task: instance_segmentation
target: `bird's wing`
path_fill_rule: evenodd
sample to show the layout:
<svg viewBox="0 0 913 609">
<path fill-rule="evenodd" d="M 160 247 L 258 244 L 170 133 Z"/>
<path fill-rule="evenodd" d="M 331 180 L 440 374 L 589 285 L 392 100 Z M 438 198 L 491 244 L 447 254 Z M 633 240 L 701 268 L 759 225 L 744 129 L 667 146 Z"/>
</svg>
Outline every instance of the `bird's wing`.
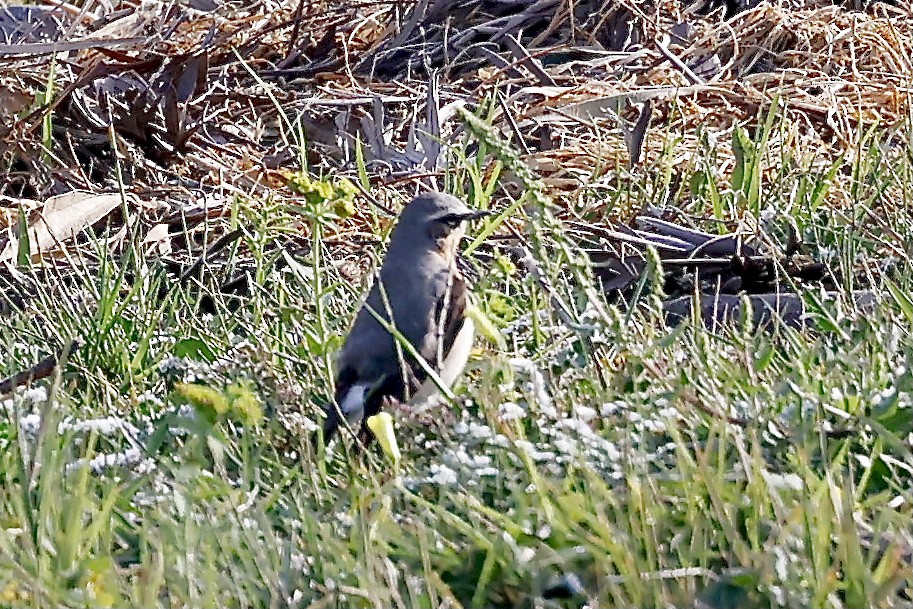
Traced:
<svg viewBox="0 0 913 609">
<path fill-rule="evenodd" d="M 471 350 L 474 336 L 474 323 L 465 316 L 468 294 L 468 285 L 459 272 L 455 271 L 449 275 L 438 289 L 440 294 L 435 311 L 434 322 L 435 328 L 433 345 L 426 345 L 426 352 L 421 355 L 436 368 L 440 380 L 445 386 L 450 387 L 465 367 Z M 438 393 L 438 386 L 423 374 L 421 387 L 411 396 L 410 404 L 419 408 L 430 398 Z"/>
<path fill-rule="evenodd" d="M 465 367 L 471 351 L 474 337 L 474 324 L 471 318 L 466 318 L 456 336 L 440 367 L 438 377 L 445 387 L 451 387 Z M 435 382 L 428 377 L 411 397 L 409 403 L 414 408 L 421 409 L 431 397 L 439 394 L 439 390 Z"/>
<path fill-rule="evenodd" d="M 429 325 L 425 340 L 420 345 L 419 352 L 425 360 L 435 368 L 440 369 L 456 338 L 464 322 L 468 287 L 462 276 L 455 270 L 447 269 L 436 274 L 435 280 L 431 287 L 435 304 L 433 311 L 427 322 Z"/>
<path fill-rule="evenodd" d="M 443 350 L 446 357 L 453 347 L 456 340 L 465 322 L 465 315 L 467 303 L 468 287 L 466 281 L 458 271 L 454 270 L 452 277 L 449 303 L 447 304 L 446 319 L 443 336 Z"/>
</svg>

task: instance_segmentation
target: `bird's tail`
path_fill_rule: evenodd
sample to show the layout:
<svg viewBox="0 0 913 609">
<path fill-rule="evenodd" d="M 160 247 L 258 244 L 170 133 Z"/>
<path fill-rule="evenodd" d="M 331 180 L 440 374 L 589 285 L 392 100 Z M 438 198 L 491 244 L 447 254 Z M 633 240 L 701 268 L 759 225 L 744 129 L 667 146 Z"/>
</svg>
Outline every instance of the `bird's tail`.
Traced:
<svg viewBox="0 0 913 609">
<path fill-rule="evenodd" d="M 336 405 L 331 403 L 326 405 L 324 409 L 325 417 L 322 427 L 322 436 L 324 444 L 328 444 L 336 434 L 340 425 L 341 419 L 337 412 Z M 318 439 L 317 434 L 315 434 L 315 444 Z"/>
</svg>

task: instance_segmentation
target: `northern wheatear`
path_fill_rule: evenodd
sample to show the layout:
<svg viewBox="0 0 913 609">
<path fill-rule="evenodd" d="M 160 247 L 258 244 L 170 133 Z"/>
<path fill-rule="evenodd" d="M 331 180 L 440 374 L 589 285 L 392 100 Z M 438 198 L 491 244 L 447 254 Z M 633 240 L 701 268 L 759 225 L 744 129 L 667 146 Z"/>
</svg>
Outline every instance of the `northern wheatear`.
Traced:
<svg viewBox="0 0 913 609">
<path fill-rule="evenodd" d="M 351 329 L 338 358 L 334 404 L 327 405 L 323 439 L 327 443 L 344 420 L 366 438 L 365 420 L 380 411 L 384 398 L 390 398 L 401 402 L 429 397 L 437 388 L 418 360 L 394 338 L 389 328 L 394 328 L 435 371 L 443 384 L 450 387 L 466 364 L 474 338 L 474 324 L 465 314 L 468 286 L 457 267 L 459 244 L 465 232 L 465 222 L 489 214 L 485 211 L 472 210 L 456 197 L 440 193 L 426 193 L 418 196 L 404 208 L 392 232 L 388 249 L 377 278 Z"/>
</svg>

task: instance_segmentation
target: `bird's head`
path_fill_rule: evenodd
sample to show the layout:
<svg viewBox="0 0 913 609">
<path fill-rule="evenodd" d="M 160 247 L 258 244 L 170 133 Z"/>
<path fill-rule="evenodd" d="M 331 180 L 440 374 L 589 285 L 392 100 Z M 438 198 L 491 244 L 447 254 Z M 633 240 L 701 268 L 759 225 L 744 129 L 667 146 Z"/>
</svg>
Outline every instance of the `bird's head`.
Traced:
<svg viewBox="0 0 913 609">
<path fill-rule="evenodd" d="M 424 242 L 431 245 L 448 258 L 456 252 L 460 240 L 465 233 L 466 222 L 488 215 L 490 212 L 483 210 L 472 210 L 456 197 L 441 193 L 425 193 L 418 196 L 403 209 L 391 240 L 391 248 L 397 239 L 397 233 L 407 233 L 411 242 Z"/>
</svg>

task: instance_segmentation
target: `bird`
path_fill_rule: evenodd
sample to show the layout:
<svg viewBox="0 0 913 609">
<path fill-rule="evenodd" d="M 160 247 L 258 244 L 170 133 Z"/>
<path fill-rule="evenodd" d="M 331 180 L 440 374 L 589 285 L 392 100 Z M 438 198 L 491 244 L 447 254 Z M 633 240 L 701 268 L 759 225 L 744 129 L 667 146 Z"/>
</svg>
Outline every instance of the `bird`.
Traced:
<svg viewBox="0 0 913 609">
<path fill-rule="evenodd" d="M 438 192 L 428 192 L 417 196 L 403 208 L 391 233 L 388 249 L 366 300 L 357 314 L 337 358 L 334 401 L 326 406 L 322 440 L 327 444 L 342 425 L 358 431 L 358 437 L 366 443 L 372 439 L 365 422 L 380 411 L 386 399 L 415 403 L 436 394 L 437 386 L 417 359 L 397 341 L 390 329 L 394 327 L 435 372 L 446 387 L 451 386 L 465 366 L 471 350 L 475 331 L 472 319 L 465 315 L 470 287 L 458 268 L 459 246 L 468 222 L 490 214 L 487 210 L 472 210 L 458 197 Z"/>
</svg>

